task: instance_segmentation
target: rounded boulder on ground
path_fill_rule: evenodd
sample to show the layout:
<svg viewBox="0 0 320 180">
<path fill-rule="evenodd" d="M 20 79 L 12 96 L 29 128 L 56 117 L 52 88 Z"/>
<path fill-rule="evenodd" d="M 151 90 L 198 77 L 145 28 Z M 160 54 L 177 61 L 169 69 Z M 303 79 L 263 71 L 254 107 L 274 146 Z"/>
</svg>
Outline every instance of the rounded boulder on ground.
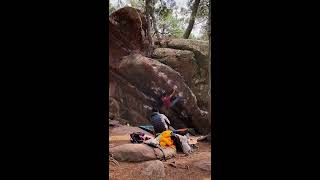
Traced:
<svg viewBox="0 0 320 180">
<path fill-rule="evenodd" d="M 158 159 L 157 158 L 152 147 L 149 146 L 144 144 L 124 144 L 108 149 L 110 150 L 109 152 L 113 157 L 114 159 L 118 161 L 137 162 L 152 160 Z"/>
<path fill-rule="evenodd" d="M 142 171 L 142 175 L 148 176 L 151 180 L 161 180 L 165 178 L 165 172 L 164 165 L 161 161 L 157 160 L 153 160 L 155 161 L 148 161 L 143 164 L 144 168 Z"/>
</svg>

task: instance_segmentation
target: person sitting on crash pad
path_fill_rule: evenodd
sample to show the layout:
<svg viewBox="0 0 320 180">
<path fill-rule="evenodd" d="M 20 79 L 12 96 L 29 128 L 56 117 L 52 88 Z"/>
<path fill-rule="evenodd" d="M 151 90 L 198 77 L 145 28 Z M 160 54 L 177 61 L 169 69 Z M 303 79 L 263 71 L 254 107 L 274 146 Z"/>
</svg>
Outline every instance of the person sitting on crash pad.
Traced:
<svg viewBox="0 0 320 180">
<path fill-rule="evenodd" d="M 159 113 L 159 112 L 156 108 L 152 109 L 152 112 L 150 116 L 151 123 L 154 128 L 155 134 L 161 133 L 167 130 L 174 130 L 174 129 L 171 125 L 169 119 L 163 114 Z"/>
<path fill-rule="evenodd" d="M 154 131 L 155 135 L 159 134 L 165 131 L 170 130 L 174 133 L 176 134 L 185 135 L 190 132 L 190 130 L 189 128 L 177 129 L 177 130 L 174 128 L 172 126 L 169 119 L 163 114 L 159 113 L 158 109 L 153 108 L 150 117 L 151 123 L 154 129 Z"/>
</svg>

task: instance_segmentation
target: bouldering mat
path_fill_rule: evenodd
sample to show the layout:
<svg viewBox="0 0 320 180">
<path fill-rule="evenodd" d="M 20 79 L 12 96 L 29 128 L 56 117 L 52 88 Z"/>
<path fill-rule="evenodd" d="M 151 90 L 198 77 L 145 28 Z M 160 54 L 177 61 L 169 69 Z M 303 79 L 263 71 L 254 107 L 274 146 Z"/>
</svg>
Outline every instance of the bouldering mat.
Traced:
<svg viewBox="0 0 320 180">
<path fill-rule="evenodd" d="M 109 142 L 118 141 L 126 141 L 130 142 L 130 135 L 120 135 L 116 136 L 110 136 L 109 138 Z"/>
<path fill-rule="evenodd" d="M 140 126 L 138 127 L 148 132 L 153 134 L 154 130 L 154 127 L 151 125 L 147 125 L 143 126 Z"/>
</svg>

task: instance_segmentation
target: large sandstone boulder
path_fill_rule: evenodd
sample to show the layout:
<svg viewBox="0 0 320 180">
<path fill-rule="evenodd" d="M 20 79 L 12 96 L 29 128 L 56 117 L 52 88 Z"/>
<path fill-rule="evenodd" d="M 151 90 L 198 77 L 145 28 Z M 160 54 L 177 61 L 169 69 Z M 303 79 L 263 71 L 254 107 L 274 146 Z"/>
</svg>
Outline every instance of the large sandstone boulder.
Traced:
<svg viewBox="0 0 320 180">
<path fill-rule="evenodd" d="M 162 48 L 168 48 L 182 50 L 188 50 L 194 53 L 198 65 L 203 69 L 208 68 L 209 50 L 210 52 L 209 46 L 209 42 L 207 41 L 203 41 L 191 39 L 182 39 L 178 38 L 180 39 L 169 39 L 155 40 L 155 44 L 159 44 L 155 47 Z"/>
<path fill-rule="evenodd" d="M 112 13 L 109 17 L 109 66 L 116 67 L 122 57 L 129 54 L 133 51 L 137 51 L 143 54 L 147 54 L 150 49 L 149 42 L 146 31 L 147 31 L 146 22 L 145 16 L 137 9 L 130 7 L 124 7 Z"/>
<path fill-rule="evenodd" d="M 196 75 L 198 70 L 198 66 L 195 61 L 194 53 L 190 51 L 186 50 L 180 50 L 168 48 L 158 48 L 156 49 L 155 49 L 152 56 L 154 59 L 158 59 L 160 62 L 169 66 L 181 74 L 187 85 L 191 86 L 192 84 L 192 80 Z"/>
<path fill-rule="evenodd" d="M 145 124 L 149 124 L 148 116 L 150 113 L 150 109 L 157 103 L 138 89 L 130 83 L 125 79 L 111 70 L 110 69 L 109 76 L 110 88 L 109 101 L 113 99 L 113 104 L 109 108 L 109 113 L 113 112 L 117 112 L 119 118 L 128 120 L 129 124 L 135 126 Z"/>
<path fill-rule="evenodd" d="M 150 99 L 138 89 L 134 87 L 131 83 L 122 77 L 116 72 L 122 57 L 128 55 L 133 52 L 138 52 L 142 54 L 147 54 L 149 49 L 148 45 L 149 43 L 146 33 L 146 20 L 143 14 L 139 10 L 129 7 L 124 7 L 112 13 L 109 17 L 109 99 L 113 100 L 109 102 L 110 106 L 109 113 L 110 119 L 119 118 L 128 120 L 131 125 L 135 125 L 148 124 L 149 122 L 147 115 L 153 105 Z"/>
<path fill-rule="evenodd" d="M 184 105 L 184 109 L 189 116 L 186 123 L 192 124 L 194 128 L 196 128 L 201 132 L 206 132 L 209 123 L 205 112 L 201 111 L 197 104 L 197 100 L 195 96 L 189 87 L 184 81 L 183 77 L 176 71 L 168 66 L 161 63 L 155 60 L 145 57 L 140 54 L 131 54 L 128 56 L 124 56 L 119 66 L 118 72 L 129 81 L 142 92 L 155 99 L 158 98 L 163 90 L 167 91 L 171 91 L 173 86 L 177 86 L 177 91 L 179 95 L 184 97 L 186 101 Z"/>
<path fill-rule="evenodd" d="M 206 66 L 202 67 L 196 62 L 201 60 L 195 58 L 195 56 L 193 52 L 189 50 L 183 50 L 168 48 L 158 48 L 154 50 L 152 57 L 160 61 L 160 62 L 169 66 L 181 74 L 185 82 L 196 96 L 198 105 L 201 109 L 208 110 L 208 103 L 209 97 L 208 93 L 209 89 L 208 81 L 208 77 L 203 77 L 203 71 L 209 70 Z"/>
<path fill-rule="evenodd" d="M 168 42 L 168 46 L 169 48 L 185 50 L 189 50 L 193 52 L 199 60 L 199 64 L 203 65 L 208 64 L 208 63 L 209 62 L 204 60 L 209 58 L 209 45 L 208 41 L 204 41 L 188 39 L 173 39 Z"/>
<path fill-rule="evenodd" d="M 209 50 L 209 43 L 208 41 L 204 41 L 188 39 L 172 39 L 167 42 L 167 47 L 175 49 L 184 50 L 188 50 L 193 52 L 195 56 L 196 61 L 195 61 L 198 66 L 198 71 L 197 76 L 193 77 L 192 84 L 191 88 L 198 99 L 198 103 L 199 107 L 203 109 L 208 110 L 208 99 L 211 97 L 208 95 L 209 87 L 209 75 L 208 70 Z"/>
</svg>

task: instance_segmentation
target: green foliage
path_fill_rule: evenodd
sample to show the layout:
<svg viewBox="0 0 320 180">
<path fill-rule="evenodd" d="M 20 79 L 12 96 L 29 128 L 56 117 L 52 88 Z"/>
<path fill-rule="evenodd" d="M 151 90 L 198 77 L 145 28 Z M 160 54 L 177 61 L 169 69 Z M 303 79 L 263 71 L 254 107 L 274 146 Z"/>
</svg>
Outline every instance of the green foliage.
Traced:
<svg viewBox="0 0 320 180">
<path fill-rule="evenodd" d="M 145 11 L 145 0 L 131 0 L 129 1 L 131 5 L 131 7 L 132 7 L 136 8 L 142 11 L 142 12 Z"/>
<path fill-rule="evenodd" d="M 200 33 L 201 33 L 200 37 L 196 38 L 191 34 L 189 38 L 190 39 L 208 40 L 207 33 L 207 26 L 209 10 L 209 6 L 210 0 L 201 0 L 199 6 L 197 13 L 196 19 L 195 26 L 200 24 L 201 25 L 201 29 Z M 189 21 L 189 19 L 194 2 L 194 0 L 188 0 L 186 8 L 182 8 L 181 7 L 180 12 L 184 17 L 185 18 L 183 20 L 186 25 Z"/>
<path fill-rule="evenodd" d="M 160 16 L 158 16 L 159 21 L 158 25 L 160 33 L 161 34 L 164 36 L 170 35 L 171 36 L 175 38 L 182 37 L 183 33 L 184 32 L 182 27 L 183 23 L 183 21 L 176 16 L 175 17 L 174 10 L 172 9 L 170 9 L 166 7 L 161 11 L 159 13 Z"/>
<path fill-rule="evenodd" d="M 208 19 L 209 9 L 209 0 L 201 0 L 199 6 L 197 14 L 197 18 L 202 19 L 206 19 L 206 20 Z"/>
<path fill-rule="evenodd" d="M 110 2 L 109 0 L 109 16 L 114 10 L 115 12 L 115 8 Z"/>
<path fill-rule="evenodd" d="M 190 37 L 189 35 L 189 39 L 195 39 L 196 40 L 197 39 L 195 35 L 193 35 L 195 34 L 191 32 Z"/>
<path fill-rule="evenodd" d="M 179 38 L 177 37 L 182 37 L 184 31 L 183 28 L 183 23 L 184 25 L 183 19 L 179 18 L 175 0 L 156 0 L 155 4 L 154 5 L 154 14 L 157 22 L 157 26 L 161 37 L 171 36 L 172 37 Z"/>
<path fill-rule="evenodd" d="M 202 29 L 201 35 L 202 34 L 199 39 L 202 40 L 208 41 L 209 39 L 208 34 L 206 29 L 204 30 Z"/>
<path fill-rule="evenodd" d="M 193 6 L 194 0 L 187 0 L 187 7 L 177 8 L 175 0 L 154 0 L 155 4 L 151 5 L 154 7 L 154 14 L 159 32 L 161 37 L 170 36 L 176 38 L 180 38 L 182 37 L 186 27 L 188 24 L 192 6 Z M 200 37 L 195 37 L 194 33 L 191 32 L 190 39 L 208 40 L 207 29 L 207 25 L 209 9 L 209 0 L 201 0 L 200 3 L 196 19 L 195 25 L 201 25 Z M 117 9 L 124 5 L 123 2 L 129 3 L 131 7 L 137 8 L 143 12 L 145 12 L 145 0 L 119 0 L 117 4 L 112 5 L 109 0 L 109 14 L 110 14 Z M 153 28 L 150 29 L 152 30 L 151 35 L 154 35 Z"/>
<path fill-rule="evenodd" d="M 164 36 L 169 35 L 176 38 L 182 37 L 189 20 L 190 15 L 194 0 L 188 0 L 187 7 L 183 7 L 179 9 L 175 6 L 174 0 L 157 0 L 157 3 L 155 5 L 155 13 L 157 20 L 159 30 Z M 191 39 L 208 40 L 207 29 L 207 25 L 209 9 L 209 4 L 210 0 L 201 0 L 197 14 L 196 20 L 196 24 L 200 24 L 201 26 L 200 37 L 196 37 L 192 32 L 189 38 Z"/>
<path fill-rule="evenodd" d="M 209 10 L 209 5 L 210 1 L 208 0 L 204 0 L 200 1 L 200 3 L 197 15 L 198 20 L 203 22 L 202 26 L 201 27 L 201 40 L 208 40 L 208 33 L 207 35 L 208 29 L 208 24 L 209 16 L 208 18 Z"/>
</svg>

